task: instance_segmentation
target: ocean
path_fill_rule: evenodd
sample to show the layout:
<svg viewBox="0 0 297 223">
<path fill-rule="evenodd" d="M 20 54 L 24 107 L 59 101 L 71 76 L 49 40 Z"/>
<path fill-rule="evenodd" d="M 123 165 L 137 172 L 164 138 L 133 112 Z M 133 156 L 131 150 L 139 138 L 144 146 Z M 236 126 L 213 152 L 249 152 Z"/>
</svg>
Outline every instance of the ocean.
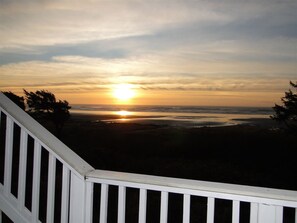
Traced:
<svg viewBox="0 0 297 223">
<path fill-rule="evenodd" d="M 108 116 L 110 118 L 100 120 L 109 123 L 117 123 L 130 122 L 137 123 L 156 124 L 176 126 L 190 127 L 213 126 L 224 126 L 242 124 L 250 123 L 252 121 L 269 119 L 269 116 L 273 114 L 272 108 L 262 107 L 218 107 L 196 106 L 163 106 L 137 105 L 85 105 L 87 104 L 80 105 L 72 105 L 71 113 Z"/>
</svg>

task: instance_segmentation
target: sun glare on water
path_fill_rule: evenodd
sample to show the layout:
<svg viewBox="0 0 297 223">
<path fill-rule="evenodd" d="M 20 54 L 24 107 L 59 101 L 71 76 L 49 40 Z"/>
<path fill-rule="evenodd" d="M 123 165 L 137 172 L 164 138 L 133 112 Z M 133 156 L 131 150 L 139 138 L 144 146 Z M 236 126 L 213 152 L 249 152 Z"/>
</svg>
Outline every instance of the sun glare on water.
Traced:
<svg viewBox="0 0 297 223">
<path fill-rule="evenodd" d="M 118 100 L 122 102 L 124 102 L 128 101 L 133 98 L 134 98 L 136 93 L 134 89 L 133 90 L 133 85 L 127 84 L 122 84 L 115 86 L 115 88 L 113 90 L 113 96 Z"/>
<path fill-rule="evenodd" d="M 119 111 L 116 112 L 114 113 L 120 116 L 125 117 L 131 115 L 131 112 L 124 110 Z"/>
</svg>

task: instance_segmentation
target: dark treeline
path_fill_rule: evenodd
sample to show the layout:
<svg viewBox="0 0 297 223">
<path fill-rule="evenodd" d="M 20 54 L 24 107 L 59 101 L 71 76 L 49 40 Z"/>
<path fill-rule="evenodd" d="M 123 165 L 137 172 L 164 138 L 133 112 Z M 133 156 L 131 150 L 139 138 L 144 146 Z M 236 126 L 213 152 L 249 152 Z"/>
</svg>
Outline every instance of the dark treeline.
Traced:
<svg viewBox="0 0 297 223">
<path fill-rule="evenodd" d="M 69 119 L 70 115 L 69 109 L 71 108 L 66 100 L 57 100 L 54 94 L 48 91 L 44 90 L 38 90 L 35 92 L 31 92 L 24 90 L 24 96 L 19 96 L 9 91 L 3 93 L 21 108 L 24 110 L 27 110 L 27 112 L 42 124 L 48 120 L 49 120 L 54 124 L 55 128 L 55 133 L 58 138 L 60 137 L 62 129 L 66 121 Z"/>
</svg>

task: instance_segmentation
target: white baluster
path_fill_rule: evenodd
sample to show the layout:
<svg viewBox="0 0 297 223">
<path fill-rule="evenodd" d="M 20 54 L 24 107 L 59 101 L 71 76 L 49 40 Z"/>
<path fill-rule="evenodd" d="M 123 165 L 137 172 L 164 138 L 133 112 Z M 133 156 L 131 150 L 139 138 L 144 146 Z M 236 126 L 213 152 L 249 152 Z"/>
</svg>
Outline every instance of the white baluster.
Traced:
<svg viewBox="0 0 297 223">
<path fill-rule="evenodd" d="M 108 202 L 108 185 L 106 184 L 102 184 L 101 187 L 101 193 L 100 210 L 100 223 L 105 223 L 107 222 L 107 218 Z"/>
<path fill-rule="evenodd" d="M 126 187 L 122 186 L 119 186 L 119 190 L 118 205 L 118 223 L 124 223 L 125 221 L 125 214 L 126 198 Z"/>
<path fill-rule="evenodd" d="M 239 223 L 240 215 L 240 201 L 233 200 L 232 215 L 232 223 Z"/>
<path fill-rule="evenodd" d="M 141 187 L 139 194 L 139 218 L 138 222 L 141 223 L 145 223 L 146 221 L 146 216 L 147 200 L 147 190 L 142 188 Z"/>
<path fill-rule="evenodd" d="M 162 191 L 161 194 L 161 210 L 160 223 L 167 223 L 168 213 L 168 192 Z"/>
<path fill-rule="evenodd" d="M 18 190 L 18 200 L 19 198 L 18 207 L 21 212 L 22 211 L 25 203 L 25 197 L 26 181 L 26 177 L 27 157 L 27 149 L 28 135 L 26 131 L 22 128 L 21 131 L 20 143 L 19 168 L 19 172 L 18 183 L 19 181 Z"/>
<path fill-rule="evenodd" d="M 39 204 L 40 184 L 40 180 L 41 160 L 41 147 L 40 143 L 35 140 L 34 145 L 34 150 L 33 169 L 33 178 L 32 197 L 32 216 L 33 222 L 37 222 L 38 221 L 39 211 Z"/>
<path fill-rule="evenodd" d="M 213 223 L 214 221 L 214 216 L 215 204 L 215 200 L 214 198 L 208 197 L 207 208 L 207 223 Z"/>
<path fill-rule="evenodd" d="M 53 223 L 54 219 L 54 215 L 55 193 L 55 188 L 56 170 L 56 161 L 55 157 L 51 154 L 49 154 L 48 173 L 48 183 L 47 202 L 47 218 L 46 222 L 49 223 Z"/>
<path fill-rule="evenodd" d="M 7 116 L 6 127 L 6 131 L 5 150 L 5 158 L 4 181 L 4 191 L 7 197 L 10 194 L 11 190 L 11 181 L 12 171 L 12 167 L 13 141 L 13 130 L 14 124 L 11 118 Z"/>
<path fill-rule="evenodd" d="M 190 206 L 191 196 L 188 194 L 184 194 L 183 207 L 183 223 L 189 223 L 190 221 Z"/>
<path fill-rule="evenodd" d="M 62 177 L 62 191 L 61 208 L 61 223 L 66 223 L 68 222 L 69 200 L 69 192 L 70 188 L 69 186 L 70 170 L 64 165 L 63 164 Z"/>
</svg>

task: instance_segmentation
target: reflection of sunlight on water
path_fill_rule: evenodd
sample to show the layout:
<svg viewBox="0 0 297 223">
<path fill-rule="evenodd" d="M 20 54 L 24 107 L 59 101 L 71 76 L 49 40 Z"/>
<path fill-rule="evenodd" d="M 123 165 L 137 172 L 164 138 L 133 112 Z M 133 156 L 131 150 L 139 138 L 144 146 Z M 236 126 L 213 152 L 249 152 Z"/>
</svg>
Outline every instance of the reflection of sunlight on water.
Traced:
<svg viewBox="0 0 297 223">
<path fill-rule="evenodd" d="M 124 110 L 120 110 L 122 111 L 116 111 L 115 114 L 120 116 L 124 117 L 128 116 L 132 114 L 132 112 Z"/>
<path fill-rule="evenodd" d="M 108 115 L 112 114 L 114 117 L 102 121 L 109 123 L 133 123 L 161 125 L 173 126 L 184 127 L 192 127 L 196 128 L 203 127 L 212 127 L 227 126 L 244 124 L 248 124 L 254 119 L 268 119 L 266 114 L 237 114 L 229 113 L 231 114 L 219 113 L 200 113 L 178 112 L 164 112 L 154 111 L 150 112 L 144 111 L 135 111 L 119 110 L 117 111 L 106 111 L 106 113 L 100 113 L 100 115 Z"/>
</svg>

